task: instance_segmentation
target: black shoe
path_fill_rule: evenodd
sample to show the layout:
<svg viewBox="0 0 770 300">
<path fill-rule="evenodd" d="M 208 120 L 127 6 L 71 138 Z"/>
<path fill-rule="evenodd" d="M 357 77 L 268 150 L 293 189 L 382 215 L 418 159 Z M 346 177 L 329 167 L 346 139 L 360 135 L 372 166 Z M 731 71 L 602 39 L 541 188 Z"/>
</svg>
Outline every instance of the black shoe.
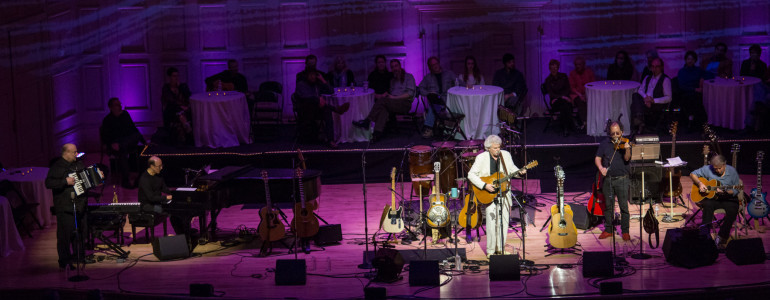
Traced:
<svg viewBox="0 0 770 300">
<path fill-rule="evenodd" d="M 371 121 L 367 119 L 362 119 L 364 120 L 357 121 L 353 121 L 352 124 L 356 127 L 363 128 L 361 129 L 369 130 Z"/>
<path fill-rule="evenodd" d="M 383 134 L 384 133 L 376 131 L 372 133 L 372 138 L 370 139 L 370 143 L 375 143 L 379 142 L 382 138 Z"/>
</svg>

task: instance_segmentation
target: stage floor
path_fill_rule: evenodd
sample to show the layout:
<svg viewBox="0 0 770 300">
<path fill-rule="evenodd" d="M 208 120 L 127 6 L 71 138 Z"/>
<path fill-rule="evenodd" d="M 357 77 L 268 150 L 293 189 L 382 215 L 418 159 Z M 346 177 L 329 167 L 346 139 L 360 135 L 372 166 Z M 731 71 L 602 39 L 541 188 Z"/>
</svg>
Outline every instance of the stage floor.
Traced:
<svg viewBox="0 0 770 300">
<path fill-rule="evenodd" d="M 654 257 L 647 260 L 631 259 L 630 255 L 639 251 L 640 235 L 638 219 L 631 219 L 631 241 L 623 242 L 618 235 L 616 246 L 618 256 L 627 257 L 628 264 L 616 270 L 617 278 L 584 278 L 582 274 L 582 255 L 556 254 L 545 258 L 546 230 L 538 231 L 549 216 L 549 210 L 555 199 L 555 193 L 536 194 L 542 211 L 536 212 L 534 224 L 527 227 L 525 239 L 520 230 L 509 230 L 506 250 L 523 254 L 535 263 L 534 272 L 522 271 L 521 281 L 489 281 L 484 237 L 469 244 L 461 237 L 458 247 L 465 249 L 468 259 L 480 266 L 480 271 L 461 274 L 441 275 L 442 286 L 430 288 L 408 286 L 408 272 L 402 272 L 403 279 L 390 283 L 371 283 L 356 266 L 362 262 L 365 223 L 371 235 L 377 228 L 383 206 L 390 201 L 389 184 L 378 183 L 367 185 L 368 221 L 364 219 L 362 188 L 360 184 L 324 185 L 318 214 L 332 224 L 341 224 L 343 239 L 340 245 L 327 246 L 324 250 L 314 246 L 310 254 L 299 253 L 298 258 L 307 260 L 309 277 L 305 286 L 275 286 L 274 271 L 276 260 L 295 258 L 278 243 L 272 256 L 258 257 L 260 240 L 236 237 L 238 227 L 256 228 L 259 222 L 258 211 L 237 206 L 224 209 L 219 217 L 220 237 L 235 238 L 243 243 L 226 248 L 216 242 L 196 247 L 194 257 L 182 260 L 159 262 L 152 254 L 152 246 L 144 243 L 144 232 L 137 232 L 141 243 L 132 244 L 130 225 L 126 226 L 126 250 L 131 252 L 127 262 L 119 262 L 104 252 L 96 252 L 96 257 L 105 260 L 86 266 L 85 273 L 92 279 L 78 283 L 67 282 L 68 272 L 58 270 L 54 226 L 33 232 L 34 238 L 24 238 L 26 250 L 0 259 L 5 272 L 0 272 L 0 287 L 6 295 L 44 295 L 45 289 L 62 289 L 62 295 L 101 289 L 107 299 L 148 296 L 162 297 L 188 294 L 190 283 L 209 283 L 226 298 L 308 298 L 317 299 L 340 298 L 360 298 L 364 296 L 364 286 L 385 287 L 389 297 L 467 298 L 552 296 L 597 297 L 599 283 L 605 281 L 622 281 L 625 296 L 650 296 L 663 297 L 690 294 L 707 288 L 712 296 L 740 287 L 755 286 L 765 290 L 770 272 L 770 263 L 737 266 L 721 254 L 714 265 L 690 269 L 673 266 L 666 262 L 661 248 L 649 249 L 647 234 L 643 234 L 643 249 Z M 599 240 L 601 225 L 591 230 L 578 230 L 578 241 L 583 251 L 612 251 L 612 239 Z M 118 190 L 120 202 L 136 202 L 136 190 Z M 682 227 L 685 221 L 661 224 L 660 246 L 664 244 L 666 229 Z M 768 250 L 768 234 L 749 229 L 741 238 L 760 237 Z M 588 194 L 568 193 L 565 197 L 567 202 L 587 203 Z M 428 249 L 451 249 L 455 245 L 429 242 Z M 407 245 L 395 245 L 400 250 L 423 249 L 417 242 Z M 755 176 L 741 176 L 749 189 L 757 182 Z M 676 206 L 673 212 L 691 215 L 685 207 Z M 630 214 L 639 216 L 639 206 L 632 205 Z M 685 194 L 691 186 L 689 180 L 683 180 Z M 112 195 L 112 187 L 108 187 L 105 195 Z M 157 234 L 163 233 L 160 224 L 156 229 Z M 660 215 L 669 209 L 660 207 Z M 378 240 L 383 240 L 386 235 L 378 235 Z M 694 222 L 700 224 L 700 216 Z"/>
</svg>

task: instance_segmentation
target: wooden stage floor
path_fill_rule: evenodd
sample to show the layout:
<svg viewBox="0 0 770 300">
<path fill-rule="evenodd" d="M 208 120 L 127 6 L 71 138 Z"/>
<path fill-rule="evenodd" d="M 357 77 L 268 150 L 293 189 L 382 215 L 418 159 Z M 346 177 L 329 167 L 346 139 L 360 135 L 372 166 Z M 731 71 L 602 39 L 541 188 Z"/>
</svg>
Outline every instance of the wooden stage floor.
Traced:
<svg viewBox="0 0 770 300">
<path fill-rule="evenodd" d="M 103 252 L 96 252 L 96 257 L 104 257 L 103 261 L 88 265 L 84 271 L 92 279 L 78 283 L 67 282 L 68 272 L 58 270 L 55 243 L 55 226 L 33 232 L 35 238 L 24 238 L 26 250 L 0 259 L 4 271 L 0 273 L 0 293 L 13 298 L 26 294 L 31 299 L 44 294 L 46 289 L 61 289 L 62 296 L 99 288 L 107 299 L 144 297 L 155 298 L 171 298 L 188 294 L 190 283 L 209 283 L 226 298 L 302 298 L 317 299 L 362 298 L 368 281 L 357 265 L 362 262 L 364 223 L 368 224 L 370 234 L 376 230 L 383 206 L 390 201 L 389 184 L 368 184 L 368 221 L 364 221 L 362 188 L 360 184 L 324 185 L 318 214 L 333 224 L 341 224 L 344 239 L 340 245 L 328 246 L 323 250 L 315 246 L 310 254 L 300 253 L 298 257 L 307 261 L 309 275 L 305 286 L 275 286 L 273 270 L 277 259 L 295 258 L 282 246 L 278 246 L 270 257 L 258 257 L 260 240 L 239 239 L 244 243 L 230 247 L 223 247 L 217 242 L 197 247 L 193 258 L 175 261 L 159 262 L 152 254 L 152 246 L 144 243 L 131 244 L 130 226 L 125 226 L 128 245 L 123 248 L 131 252 L 128 262 L 119 262 Z M 441 275 L 442 286 L 430 288 L 408 286 L 408 272 L 401 273 L 404 278 L 393 283 L 370 283 L 374 287 L 386 287 L 388 297 L 467 298 L 505 297 L 509 298 L 562 296 L 590 298 L 599 297 L 598 283 L 606 281 L 622 282 L 625 297 L 685 298 L 695 292 L 707 289 L 712 297 L 729 298 L 731 289 L 753 286 L 766 290 L 770 276 L 770 263 L 737 266 L 721 254 L 714 265 L 691 269 L 677 267 L 667 264 L 660 248 L 650 250 L 644 233 L 644 252 L 653 255 L 653 259 L 643 260 L 628 259 L 628 264 L 617 271 L 618 278 L 583 278 L 581 255 L 557 254 L 545 258 L 546 233 L 538 231 L 549 215 L 548 211 L 555 198 L 555 194 L 539 194 L 540 203 L 546 203 L 535 216 L 535 226 L 527 227 L 526 258 L 535 262 L 535 271 L 523 273 L 520 281 L 489 281 L 484 236 L 477 242 L 467 243 L 462 238 L 458 246 L 465 249 L 468 259 L 481 262 L 480 272 L 448 275 Z M 259 222 L 258 211 L 235 206 L 223 210 L 219 218 L 220 236 L 234 236 L 238 227 L 256 228 Z M 599 240 L 600 227 L 578 234 L 578 241 L 584 251 L 611 251 L 611 239 Z M 631 241 L 627 242 L 617 239 L 618 255 L 628 257 L 639 250 L 640 236 L 638 220 L 631 220 Z M 522 251 L 522 234 L 510 229 L 507 250 Z M 119 190 L 120 202 L 136 202 L 136 190 Z M 666 229 L 684 226 L 684 221 L 673 223 L 661 223 L 660 245 L 664 242 Z M 766 249 L 770 249 L 768 233 L 759 233 L 751 228 L 745 237 L 761 237 Z M 585 203 L 588 196 L 569 192 L 564 199 Z M 399 250 L 422 249 L 415 241 L 410 245 L 396 245 Z M 741 176 L 751 189 L 756 181 L 754 176 Z M 429 243 L 429 249 L 450 248 L 454 245 Z M 638 206 L 631 205 L 632 216 L 639 213 Z M 689 191 L 690 180 L 683 180 L 685 191 Z M 674 212 L 687 212 L 685 207 L 675 207 Z M 144 232 L 139 232 L 140 242 L 144 241 Z M 107 188 L 106 195 L 112 194 L 112 188 Z M 159 225 L 155 233 L 163 232 Z"/>
</svg>

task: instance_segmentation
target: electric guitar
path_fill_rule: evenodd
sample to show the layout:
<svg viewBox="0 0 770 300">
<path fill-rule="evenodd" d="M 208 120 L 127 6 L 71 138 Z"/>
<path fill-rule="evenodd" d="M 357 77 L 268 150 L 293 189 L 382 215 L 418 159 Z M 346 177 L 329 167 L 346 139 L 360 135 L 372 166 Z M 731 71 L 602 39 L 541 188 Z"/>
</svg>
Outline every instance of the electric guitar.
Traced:
<svg viewBox="0 0 770 300">
<path fill-rule="evenodd" d="M 706 186 L 706 192 L 701 193 L 699 188 L 699 184 L 693 184 L 690 195 L 693 202 L 697 203 L 705 199 L 710 199 L 716 196 L 716 189 L 742 189 L 743 186 L 741 185 L 721 186 L 719 182 L 715 179 L 709 180 L 699 176 L 698 180 Z"/>
<path fill-rule="evenodd" d="M 768 214 L 768 203 L 766 197 L 768 193 L 762 191 L 761 173 L 762 166 L 762 162 L 764 155 L 764 151 L 758 151 L 756 159 L 757 161 L 757 184 L 756 188 L 752 189 L 751 194 L 751 199 L 752 199 L 747 207 L 748 212 L 750 216 L 756 219 L 765 218 Z"/>
<path fill-rule="evenodd" d="M 402 207 L 396 208 L 395 177 L 396 179 L 396 169 L 394 166 L 391 173 L 391 204 L 385 206 L 384 213 L 384 218 L 381 224 L 381 228 L 386 232 L 391 233 L 399 233 L 404 230 L 404 227 L 402 217 Z"/>
<path fill-rule="evenodd" d="M 433 194 L 428 198 L 431 204 L 427 213 L 427 223 L 432 227 L 445 227 L 449 220 L 448 208 L 446 206 L 446 195 L 440 193 L 439 184 L 439 175 L 441 168 L 441 162 L 434 162 L 434 174 L 435 172 Z"/>
<path fill-rule="evenodd" d="M 271 202 L 268 180 L 268 172 L 263 169 L 261 173 L 265 186 L 266 206 L 260 209 L 260 222 L 258 229 L 259 236 L 266 242 L 278 241 L 285 236 L 285 228 L 278 218 L 278 214 L 274 209 Z"/>
<path fill-rule="evenodd" d="M 519 175 L 521 170 L 526 170 L 534 168 L 538 165 L 538 161 L 534 160 L 523 167 L 518 172 L 514 172 L 508 175 L 503 174 L 502 172 L 498 172 L 485 177 L 479 177 L 482 181 L 493 186 L 496 190 L 494 192 L 490 192 L 485 189 L 474 186 L 476 185 L 471 185 L 474 194 L 480 203 L 487 205 L 492 203 L 500 190 L 502 189 L 503 193 L 507 193 L 509 189 L 509 180 L 513 177 Z"/>
<path fill-rule="evenodd" d="M 319 229 L 319 222 L 313 211 L 318 208 L 318 203 L 314 200 L 306 201 L 304 191 L 304 184 L 302 183 L 303 169 L 298 168 L 295 174 L 298 179 L 299 187 L 299 192 L 300 202 L 295 205 L 294 212 L 294 217 L 291 223 L 291 228 L 295 233 L 297 238 L 305 238 L 315 236 Z"/>
<path fill-rule="evenodd" d="M 570 205 L 564 205 L 564 186 L 563 186 L 565 175 L 562 167 L 558 165 L 554 168 L 557 179 L 557 203 L 551 207 L 551 222 L 549 226 L 549 244 L 555 248 L 569 248 L 575 246 L 577 242 L 577 229 L 573 220 L 573 214 Z"/>
<path fill-rule="evenodd" d="M 666 169 L 663 178 L 660 185 L 661 191 L 665 197 L 670 197 L 672 198 L 680 196 L 682 193 L 682 187 L 680 179 L 682 174 L 681 170 L 677 170 L 673 167 Z M 671 151 L 671 158 L 676 157 L 675 153 L 676 137 L 677 132 L 678 128 L 678 121 L 673 121 L 670 127 L 669 131 L 672 136 Z M 668 180 L 664 179 L 670 179 L 670 185 Z"/>
</svg>

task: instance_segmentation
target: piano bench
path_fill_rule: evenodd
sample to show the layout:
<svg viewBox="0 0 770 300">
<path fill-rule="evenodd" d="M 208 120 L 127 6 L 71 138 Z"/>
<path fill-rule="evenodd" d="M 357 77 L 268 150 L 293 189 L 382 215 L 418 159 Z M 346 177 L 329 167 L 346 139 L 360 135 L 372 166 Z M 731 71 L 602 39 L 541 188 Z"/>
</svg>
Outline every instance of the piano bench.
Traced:
<svg viewBox="0 0 770 300">
<path fill-rule="evenodd" d="M 145 227 L 145 236 L 147 243 L 151 243 L 151 238 L 155 239 L 155 232 L 154 230 L 155 226 L 161 223 L 163 224 L 163 236 L 167 236 L 167 224 L 168 214 L 159 214 L 144 212 L 134 213 L 129 214 L 129 222 L 131 223 L 132 231 L 133 243 L 137 242 L 136 229 L 138 227 Z"/>
</svg>

